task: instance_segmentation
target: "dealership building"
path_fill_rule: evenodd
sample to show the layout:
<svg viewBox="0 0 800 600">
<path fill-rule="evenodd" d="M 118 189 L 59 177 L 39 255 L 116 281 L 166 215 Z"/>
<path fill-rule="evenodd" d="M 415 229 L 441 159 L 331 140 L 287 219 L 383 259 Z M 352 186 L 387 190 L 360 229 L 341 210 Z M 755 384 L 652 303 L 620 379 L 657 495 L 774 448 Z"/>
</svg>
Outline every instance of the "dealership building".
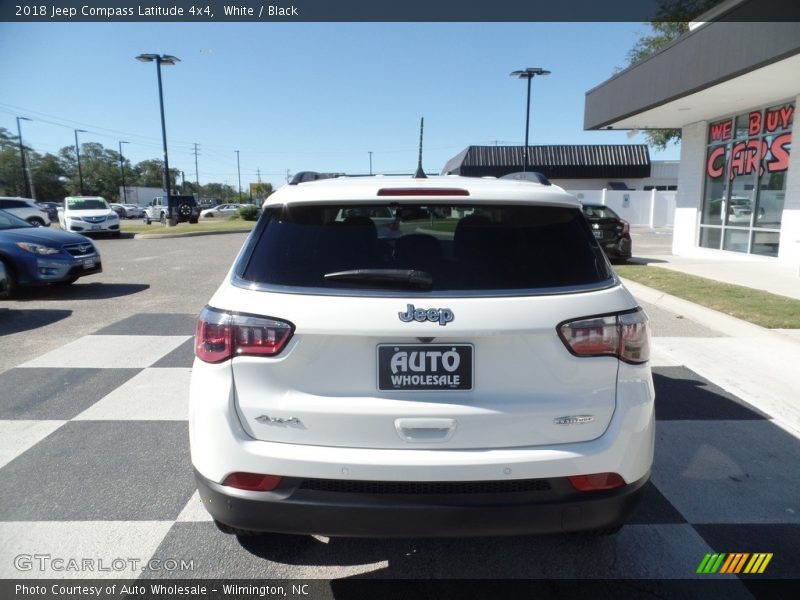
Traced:
<svg viewBox="0 0 800 600">
<path fill-rule="evenodd" d="M 735 256 L 754 255 L 800 267 L 800 158 L 792 156 L 791 141 L 798 128 L 795 111 L 800 99 L 800 22 L 735 22 L 737 13 L 755 4 L 755 0 L 730 0 L 701 16 L 681 38 L 587 92 L 585 107 L 585 129 L 598 130 L 680 129 L 682 133 L 674 226 L 673 253 L 679 255 Z"/>
</svg>

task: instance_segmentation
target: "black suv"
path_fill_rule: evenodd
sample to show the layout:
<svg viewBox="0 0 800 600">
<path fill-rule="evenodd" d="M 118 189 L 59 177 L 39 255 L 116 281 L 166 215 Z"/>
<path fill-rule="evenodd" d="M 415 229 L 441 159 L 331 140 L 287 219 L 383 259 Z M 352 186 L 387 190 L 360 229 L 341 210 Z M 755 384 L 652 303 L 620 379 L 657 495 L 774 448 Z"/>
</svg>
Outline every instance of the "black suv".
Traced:
<svg viewBox="0 0 800 600">
<path fill-rule="evenodd" d="M 163 224 L 175 225 L 180 222 L 197 223 L 200 215 L 200 209 L 194 197 L 190 195 L 172 195 L 155 197 L 145 209 L 144 219 L 145 223 L 149 225 L 152 221 L 159 221 Z"/>
</svg>

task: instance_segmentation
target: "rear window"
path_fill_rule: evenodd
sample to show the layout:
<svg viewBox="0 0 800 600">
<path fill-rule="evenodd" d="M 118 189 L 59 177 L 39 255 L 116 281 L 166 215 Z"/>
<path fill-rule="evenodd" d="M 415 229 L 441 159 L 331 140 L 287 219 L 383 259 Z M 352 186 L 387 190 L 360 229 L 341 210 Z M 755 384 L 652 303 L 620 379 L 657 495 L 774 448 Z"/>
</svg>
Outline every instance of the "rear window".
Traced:
<svg viewBox="0 0 800 600">
<path fill-rule="evenodd" d="M 268 207 L 236 269 L 236 275 L 250 284 L 330 290 L 361 290 L 442 292 L 446 293 L 511 291 L 596 285 L 613 277 L 606 261 L 579 209 L 548 206 L 532 206 L 416 204 L 389 205 L 287 205 Z"/>
<path fill-rule="evenodd" d="M 614 211 L 607 207 L 603 206 L 583 206 L 583 212 L 586 217 L 590 219 L 619 219 L 618 215 Z"/>
</svg>

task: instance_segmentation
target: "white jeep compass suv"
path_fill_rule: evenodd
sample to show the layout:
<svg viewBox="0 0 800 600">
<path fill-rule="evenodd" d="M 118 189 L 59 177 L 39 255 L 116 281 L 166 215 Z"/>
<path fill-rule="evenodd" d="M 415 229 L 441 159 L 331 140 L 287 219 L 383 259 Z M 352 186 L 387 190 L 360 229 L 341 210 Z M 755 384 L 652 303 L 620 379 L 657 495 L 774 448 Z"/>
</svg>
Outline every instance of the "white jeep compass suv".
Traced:
<svg viewBox="0 0 800 600">
<path fill-rule="evenodd" d="M 238 533 L 258 531 L 346 536 L 457 536 L 617 530 L 641 495 L 652 465 L 654 436 L 654 392 L 649 364 L 649 319 L 613 272 L 585 219 L 579 202 L 560 188 L 527 181 L 477 179 L 449 176 L 426 179 L 377 177 L 337 178 L 285 186 L 265 201 L 263 213 L 226 278 L 199 317 L 191 385 L 190 428 L 192 462 L 203 503 L 223 531 Z"/>
</svg>

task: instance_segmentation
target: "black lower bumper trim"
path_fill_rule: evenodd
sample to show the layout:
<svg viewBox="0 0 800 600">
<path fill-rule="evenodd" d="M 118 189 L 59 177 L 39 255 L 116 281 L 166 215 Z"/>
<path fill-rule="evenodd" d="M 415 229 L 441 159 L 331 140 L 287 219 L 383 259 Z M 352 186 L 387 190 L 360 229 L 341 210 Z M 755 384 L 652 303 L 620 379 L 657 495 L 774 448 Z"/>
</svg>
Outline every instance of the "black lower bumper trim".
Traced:
<svg viewBox="0 0 800 600">
<path fill-rule="evenodd" d="M 214 519 L 235 529 L 295 534 L 318 534 L 337 537 L 450 537 L 537 534 L 581 531 L 611 528 L 619 525 L 638 503 L 650 474 L 617 490 L 583 493 L 575 491 L 565 478 L 550 478 L 551 490 L 544 492 L 521 492 L 465 495 L 459 494 L 413 496 L 403 495 L 332 493 L 301 489 L 302 480 L 291 480 L 273 492 L 250 492 L 223 486 L 207 479 L 194 470 L 202 502 Z"/>
</svg>

